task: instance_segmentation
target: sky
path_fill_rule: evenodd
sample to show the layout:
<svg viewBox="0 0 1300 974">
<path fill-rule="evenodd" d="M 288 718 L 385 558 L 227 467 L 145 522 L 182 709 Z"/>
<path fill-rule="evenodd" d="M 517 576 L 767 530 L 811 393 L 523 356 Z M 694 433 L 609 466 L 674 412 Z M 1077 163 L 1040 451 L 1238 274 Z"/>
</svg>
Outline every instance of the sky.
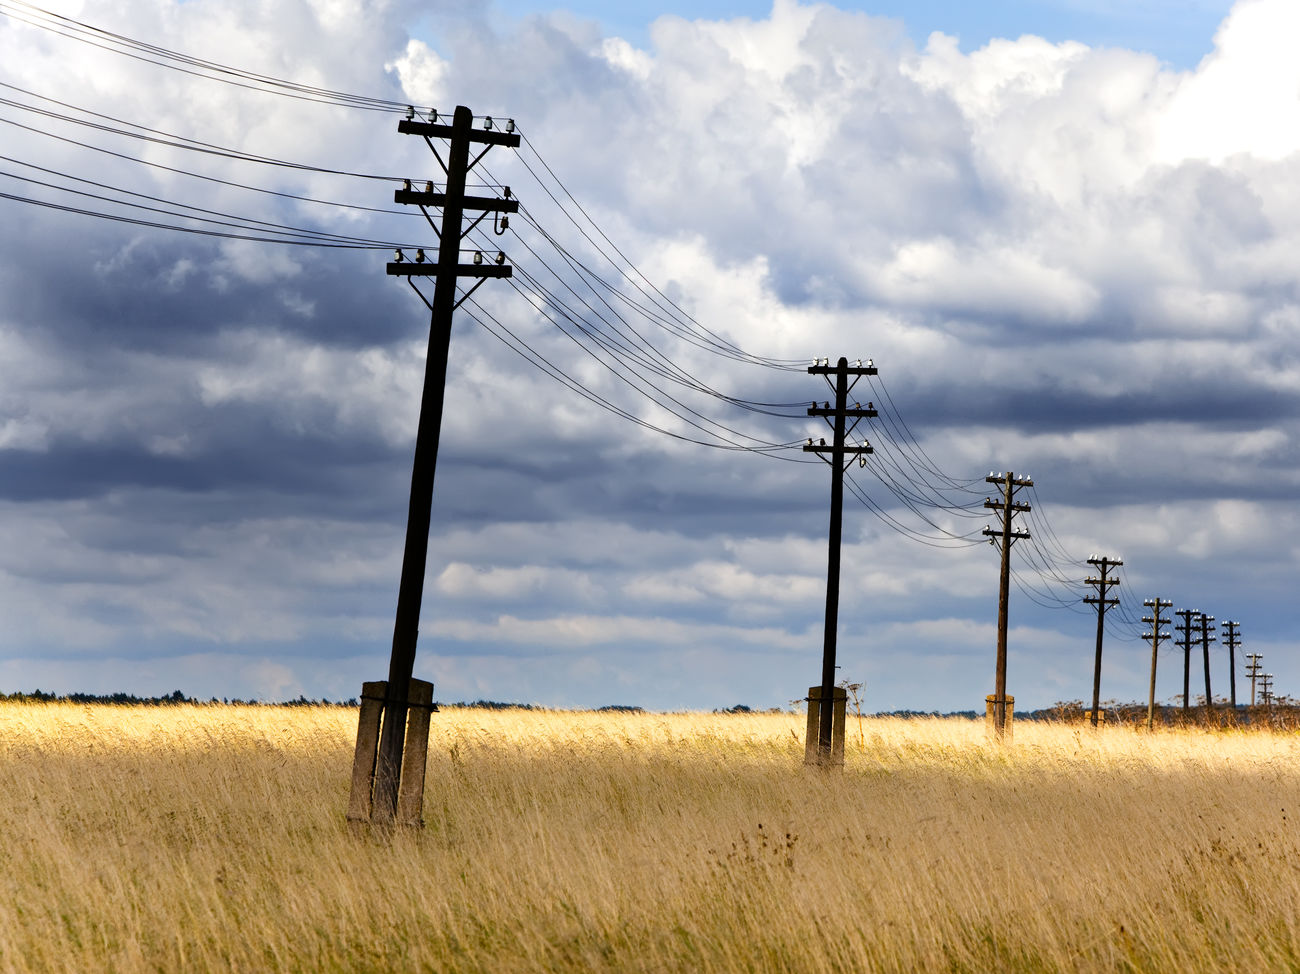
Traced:
<svg viewBox="0 0 1300 974">
<path fill-rule="evenodd" d="M 525 145 L 491 150 L 472 176 L 488 194 L 508 184 L 524 209 L 499 236 L 482 224 L 467 245 L 507 254 L 516 276 L 486 283 L 456 312 L 416 671 L 443 701 L 493 699 L 566 707 L 636 705 L 659 710 L 789 706 L 820 680 L 831 472 L 799 444 L 824 433 L 806 407 L 830 394 L 807 367 L 814 357 L 873 359 L 880 375 L 854 391 L 882 412 L 864 432 L 876 450 L 846 495 L 839 623 L 839 677 L 861 685 L 865 710 L 979 710 L 993 688 L 999 553 L 983 539 L 990 471 L 1031 476 L 1010 601 L 1008 688 L 1020 710 L 1091 697 L 1096 613 L 1082 602 L 1091 554 L 1124 559 L 1104 644 L 1102 699 L 1145 700 L 1151 657 L 1141 601 L 1156 597 L 1240 623 L 1237 700 L 1249 697 L 1242 654 L 1258 652 L 1279 693 L 1295 693 L 1300 464 L 1300 64 L 1289 49 L 1300 15 L 1292 0 L 1174 3 L 628 4 L 428 3 L 399 0 L 49 0 L 46 8 L 0 0 L 0 689 L 346 700 L 387 671 L 428 327 L 426 306 L 384 268 L 392 248 L 436 245 L 425 218 L 391 199 L 402 178 L 437 180 L 441 170 L 425 142 L 396 131 L 405 104 L 514 119 Z M 1156 697 L 1181 695 L 1183 652 L 1161 644 Z M 375 100 L 362 102 L 267 85 L 215 65 Z M 1227 652 L 1211 646 L 1214 695 L 1228 692 Z M 149 55 L 82 26 L 156 45 Z M 1197 647 L 1190 691 L 1205 689 Z"/>
</svg>

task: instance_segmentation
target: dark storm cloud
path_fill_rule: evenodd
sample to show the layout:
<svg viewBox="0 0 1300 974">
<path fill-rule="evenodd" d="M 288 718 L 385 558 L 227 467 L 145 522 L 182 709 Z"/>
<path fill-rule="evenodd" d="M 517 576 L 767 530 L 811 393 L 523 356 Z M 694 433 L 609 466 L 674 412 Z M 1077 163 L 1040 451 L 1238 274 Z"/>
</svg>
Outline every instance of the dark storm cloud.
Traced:
<svg viewBox="0 0 1300 974">
<path fill-rule="evenodd" d="M 102 347 L 202 356 L 211 352 L 203 344 L 216 332 L 244 326 L 302 334 L 324 343 L 352 348 L 387 344 L 409 336 L 412 317 L 409 297 L 381 276 L 387 252 L 355 254 L 292 253 L 299 270 L 287 279 L 278 273 L 269 281 L 241 280 L 225 269 L 220 245 L 156 231 L 131 233 L 87 232 L 83 221 L 76 234 L 43 232 L 34 236 L 21 231 L 6 235 L 4 280 L 8 313 L 17 319 L 41 323 L 42 336 L 67 345 L 70 354 L 99 354 Z M 78 240 L 74 261 L 69 259 L 68 237 Z"/>
<path fill-rule="evenodd" d="M 6 450 L 4 461 L 5 478 L 0 495 L 11 500 L 43 500 L 99 497 L 119 488 L 144 487 L 200 492 L 220 490 L 257 490 L 271 487 L 300 501 L 310 496 L 337 497 L 350 493 L 359 472 L 369 464 L 392 464 L 398 460 L 395 452 L 364 439 L 346 445 L 334 437 L 287 436 L 269 427 L 262 416 L 247 424 L 223 423 L 219 416 L 209 421 L 223 426 L 225 444 L 208 444 L 197 457 L 162 456 L 145 452 L 134 444 L 89 444 L 55 439 L 44 451 Z"/>
</svg>

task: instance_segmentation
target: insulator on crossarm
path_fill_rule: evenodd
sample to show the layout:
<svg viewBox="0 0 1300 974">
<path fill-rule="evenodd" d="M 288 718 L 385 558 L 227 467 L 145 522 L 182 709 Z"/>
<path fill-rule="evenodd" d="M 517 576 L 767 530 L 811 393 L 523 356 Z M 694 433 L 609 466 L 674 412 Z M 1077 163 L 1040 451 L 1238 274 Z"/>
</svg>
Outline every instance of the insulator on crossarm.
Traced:
<svg viewBox="0 0 1300 974">
<path fill-rule="evenodd" d="M 484 130 L 492 130 L 493 126 L 493 120 L 491 116 L 485 116 L 485 118 L 483 126 Z"/>
<path fill-rule="evenodd" d="M 402 249 L 395 249 L 395 262 L 402 262 L 404 259 L 404 257 Z"/>
<path fill-rule="evenodd" d="M 476 265 L 481 265 L 483 262 L 483 257 L 481 251 L 475 251 L 473 257 L 473 263 Z"/>
<path fill-rule="evenodd" d="M 425 253 L 423 248 L 418 248 L 415 259 L 417 263 L 423 263 L 425 260 Z"/>
<path fill-rule="evenodd" d="M 408 105 L 406 108 L 405 117 L 408 120 L 413 120 L 415 116 L 415 111 L 413 106 Z"/>
<path fill-rule="evenodd" d="M 508 119 L 506 122 L 505 131 L 512 134 L 515 130 L 515 121 L 512 119 Z"/>
</svg>

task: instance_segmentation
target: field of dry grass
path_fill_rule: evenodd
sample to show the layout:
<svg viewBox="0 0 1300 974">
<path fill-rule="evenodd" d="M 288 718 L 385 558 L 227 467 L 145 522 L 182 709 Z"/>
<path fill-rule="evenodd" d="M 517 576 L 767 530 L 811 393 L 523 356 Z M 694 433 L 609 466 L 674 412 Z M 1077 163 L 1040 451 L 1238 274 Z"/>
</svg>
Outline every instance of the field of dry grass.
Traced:
<svg viewBox="0 0 1300 974">
<path fill-rule="evenodd" d="M 124 707 L 0 703 L 0 971 L 970 971 L 1300 971 L 1300 775 L 1300 736 L 1274 733 L 1134 730 L 1020 723 L 1008 748 L 986 742 L 982 725 L 962 720 L 851 720 L 847 764 L 842 774 L 803 768 L 802 718 L 794 715 L 674 715 L 452 710 L 434 716 L 423 832 L 386 841 L 352 838 L 343 823 L 356 713 L 342 708 Z"/>
</svg>

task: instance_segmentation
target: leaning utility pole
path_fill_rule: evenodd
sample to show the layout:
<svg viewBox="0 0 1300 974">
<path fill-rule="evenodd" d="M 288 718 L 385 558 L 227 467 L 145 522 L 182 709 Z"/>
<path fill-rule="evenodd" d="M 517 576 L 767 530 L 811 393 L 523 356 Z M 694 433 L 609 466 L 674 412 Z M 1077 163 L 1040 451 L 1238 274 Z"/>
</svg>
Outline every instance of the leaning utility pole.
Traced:
<svg viewBox="0 0 1300 974">
<path fill-rule="evenodd" d="M 1261 674 L 1261 664 L 1258 660 L 1262 659 L 1262 654 L 1256 653 L 1249 653 L 1245 655 L 1250 661 L 1247 665 L 1246 672 L 1251 681 L 1251 705 L 1253 708 L 1256 704 L 1256 680 Z"/>
<path fill-rule="evenodd" d="M 814 401 L 808 410 L 808 415 L 824 418 L 834 433 L 831 445 L 821 438 L 816 445 L 810 437 L 802 450 L 818 455 L 830 465 L 832 473 L 827 586 L 822 674 L 816 751 L 816 764 L 831 764 L 835 705 L 835 664 L 837 631 L 844 474 L 855 458 L 865 466 L 865 455 L 873 453 L 873 448 L 864 440 L 860 446 L 846 446 L 846 441 L 863 418 L 873 418 L 878 414 L 870 401 L 864 409 L 858 402 L 848 407 L 848 395 L 861 377 L 878 373 L 870 359 L 865 366 L 860 359 L 851 367 L 843 356 L 831 367 L 828 359 L 820 359 L 807 369 L 809 374 L 822 375 L 835 392 L 834 406 L 828 401 L 819 406 Z M 810 740 L 806 753 L 813 753 Z M 846 429 L 847 419 L 854 422 Z"/>
<path fill-rule="evenodd" d="M 1181 625 L 1178 627 L 1182 636 L 1176 641 L 1176 645 L 1184 651 L 1183 701 L 1182 708 L 1185 714 L 1189 708 L 1190 656 L 1192 644 L 1192 620 L 1197 614 L 1196 610 L 1182 609 L 1173 613 L 1181 618 Z"/>
<path fill-rule="evenodd" d="M 986 476 L 986 483 L 1001 485 L 1002 497 L 997 501 L 986 498 L 984 507 L 998 512 L 1001 522 L 1000 529 L 985 528 L 982 533 L 990 539 L 990 544 L 1000 543 L 1001 560 L 998 613 L 997 652 L 995 666 L 995 690 L 992 702 L 994 730 L 997 737 L 1002 738 L 1006 731 L 1007 700 L 1006 691 L 1007 633 L 1010 574 L 1010 550 L 1014 541 L 1030 538 L 1029 531 L 1013 530 L 1014 514 L 1030 512 L 1032 506 L 1014 501 L 1016 492 L 1021 488 L 1033 486 L 1033 481 L 1027 477 L 1017 479 L 1012 471 L 1002 474 Z"/>
<path fill-rule="evenodd" d="M 386 269 L 388 275 L 404 277 L 429 308 L 431 316 L 424 380 L 413 462 L 407 526 L 387 684 L 383 691 L 382 725 L 377 755 L 361 740 L 372 732 L 364 718 L 358 736 L 349 819 L 360 820 L 368 816 L 373 823 L 386 826 L 396 818 L 421 603 L 425 576 L 433 490 L 443 406 L 453 311 L 487 278 L 510 278 L 513 269 L 504 263 L 504 253 L 498 253 L 494 262 L 485 263 L 477 250 L 471 263 L 461 263 L 461 245 L 467 232 L 462 223 L 467 210 L 480 213 L 468 229 L 472 230 L 487 213 L 517 213 L 517 200 L 465 195 L 467 175 L 493 146 L 519 147 L 520 141 L 511 119 L 503 131 L 495 129 L 489 116 L 476 131 L 471 110 L 459 105 L 447 125 L 434 110 L 426 121 L 417 117 L 412 107 L 398 124 L 399 133 L 423 136 L 446 175 L 445 190 L 436 193 L 430 181 L 422 191 L 413 189 L 408 179 L 394 195 L 395 202 L 419 206 L 439 240 L 436 261 L 427 262 L 422 249 L 408 262 L 400 249 Z M 435 277 L 433 298 L 430 303 L 414 284 L 414 277 Z M 466 278 L 476 282 L 458 299 L 457 283 Z M 435 225 L 427 207 L 442 208 L 440 225 Z M 445 161 L 432 140 L 447 140 Z M 367 763 L 373 776 L 372 790 L 365 773 Z M 471 146 L 483 146 L 471 162 Z M 421 760 L 419 792 L 423 783 Z M 413 781 L 401 789 L 410 792 Z"/>
<path fill-rule="evenodd" d="M 1109 587 L 1119 584 L 1119 579 L 1107 577 L 1110 569 L 1122 566 L 1124 561 L 1103 556 L 1099 558 L 1094 555 L 1086 561 L 1100 570 L 1100 577 L 1089 576 L 1084 579 L 1085 583 L 1094 586 L 1098 595 L 1085 597 L 1083 602 L 1096 605 L 1097 613 L 1096 645 L 1093 690 L 1091 723 L 1094 728 L 1098 726 L 1100 700 L 1099 696 L 1102 659 L 1104 616 L 1107 608 L 1120 604 L 1118 598 L 1107 598 Z"/>
<path fill-rule="evenodd" d="M 1235 713 L 1236 706 L 1235 681 L 1235 650 L 1240 645 L 1239 622 L 1235 621 L 1225 621 L 1223 625 L 1223 642 L 1228 648 L 1230 671 L 1230 704 Z"/>
<path fill-rule="evenodd" d="M 1213 622 L 1215 617 L 1199 614 L 1200 632 L 1200 640 L 1203 651 L 1205 683 L 1205 694 L 1207 714 L 1213 709 L 1213 699 L 1211 693 L 1209 643 L 1216 641 L 1216 637 L 1210 635 L 1210 631 L 1214 629 Z"/>
<path fill-rule="evenodd" d="M 1171 638 L 1171 633 L 1162 630 L 1162 626 L 1171 621 L 1161 617 L 1161 609 L 1172 607 L 1172 601 L 1157 598 L 1144 600 L 1144 605 L 1152 609 L 1152 616 L 1142 616 L 1142 621 L 1153 625 L 1151 631 L 1143 634 L 1143 638 L 1151 641 L 1152 649 L 1147 726 L 1148 731 L 1153 729 L 1158 648 L 1161 641 Z"/>
</svg>

